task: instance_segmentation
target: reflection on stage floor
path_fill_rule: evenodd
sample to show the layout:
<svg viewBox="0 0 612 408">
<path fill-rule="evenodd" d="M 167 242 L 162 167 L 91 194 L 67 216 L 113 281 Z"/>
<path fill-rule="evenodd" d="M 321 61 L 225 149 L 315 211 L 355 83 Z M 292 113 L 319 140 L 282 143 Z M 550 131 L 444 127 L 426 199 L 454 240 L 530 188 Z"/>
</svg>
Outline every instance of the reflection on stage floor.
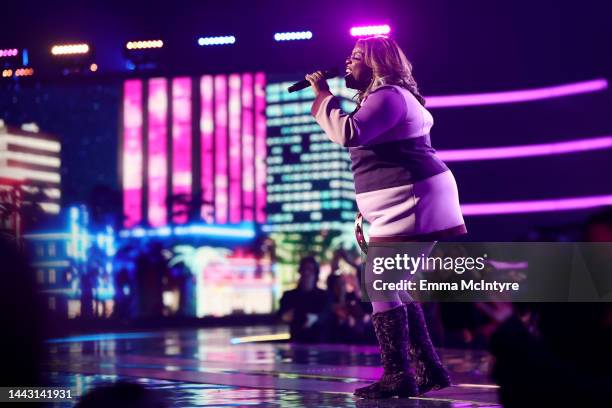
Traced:
<svg viewBox="0 0 612 408">
<path fill-rule="evenodd" d="M 70 386 L 76 395 L 80 395 L 100 385 L 122 380 L 140 383 L 164 396 L 170 407 L 223 406 L 261 406 L 371 407 L 462 407 L 466 406 L 497 407 L 497 388 L 488 377 L 491 361 L 490 355 L 482 351 L 441 349 L 440 353 L 445 364 L 451 372 L 453 385 L 443 390 L 433 391 L 416 398 L 372 401 L 356 399 L 352 394 L 354 389 L 377 379 L 382 371 L 377 347 L 358 345 L 301 345 L 269 340 L 286 338 L 284 327 L 269 326 L 216 328 L 76 336 L 52 340 L 48 344 L 51 355 L 44 367 L 49 386 Z M 54 406 L 73 406 L 69 402 Z"/>
</svg>

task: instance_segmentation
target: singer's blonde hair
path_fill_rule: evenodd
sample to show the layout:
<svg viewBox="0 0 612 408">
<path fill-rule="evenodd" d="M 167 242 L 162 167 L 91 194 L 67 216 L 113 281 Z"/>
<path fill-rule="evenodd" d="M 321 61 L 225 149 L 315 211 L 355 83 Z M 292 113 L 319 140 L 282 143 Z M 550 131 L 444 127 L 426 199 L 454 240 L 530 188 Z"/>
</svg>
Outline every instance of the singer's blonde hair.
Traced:
<svg viewBox="0 0 612 408">
<path fill-rule="evenodd" d="M 358 40 L 357 44 L 363 48 L 364 62 L 373 72 L 373 76 L 372 80 L 367 88 L 356 95 L 358 102 L 362 102 L 368 94 L 374 89 L 384 84 L 397 85 L 402 87 L 410 91 L 422 105 L 425 105 L 425 99 L 419 92 L 417 84 L 412 74 L 412 65 L 399 46 L 394 40 L 385 36 L 375 36 Z"/>
</svg>

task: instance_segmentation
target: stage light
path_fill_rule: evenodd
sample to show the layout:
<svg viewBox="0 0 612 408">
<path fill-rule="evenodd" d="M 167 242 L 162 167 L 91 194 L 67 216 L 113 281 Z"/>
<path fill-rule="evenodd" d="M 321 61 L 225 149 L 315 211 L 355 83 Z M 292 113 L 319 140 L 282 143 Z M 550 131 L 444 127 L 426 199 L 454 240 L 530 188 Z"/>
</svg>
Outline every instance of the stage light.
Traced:
<svg viewBox="0 0 612 408">
<path fill-rule="evenodd" d="M 587 209 L 608 206 L 612 205 L 612 195 L 603 195 L 599 196 L 573 197 L 564 198 L 537 200 L 502 202 L 480 203 L 461 204 L 461 208 L 464 216 L 473 216 L 526 213 L 549 212 Z"/>
<path fill-rule="evenodd" d="M 281 41 L 302 40 L 307 40 L 311 39 L 313 35 L 311 31 L 303 31 L 301 32 L 287 32 L 275 33 L 274 36 L 275 41 Z"/>
<path fill-rule="evenodd" d="M 240 344 L 258 342 L 263 342 L 285 340 L 290 340 L 290 333 L 277 333 L 279 334 L 258 335 L 242 337 L 236 337 L 231 339 L 230 342 L 232 344 Z"/>
<path fill-rule="evenodd" d="M 425 96 L 427 103 L 427 108 L 441 108 L 492 105 L 525 102 L 563 97 L 587 93 L 603 91 L 608 88 L 608 82 L 605 78 L 540 88 L 487 93 L 441 96 Z"/>
<path fill-rule="evenodd" d="M 17 56 L 18 52 L 18 49 L 14 48 L 15 49 L 0 49 L 0 57 L 12 57 Z"/>
<path fill-rule="evenodd" d="M 236 37 L 232 35 L 228 36 L 205 37 L 201 37 L 198 39 L 198 43 L 200 46 L 223 45 L 227 45 L 236 43 Z"/>
<path fill-rule="evenodd" d="M 597 137 L 566 141 L 541 144 L 510 146 L 482 148 L 449 150 L 441 150 L 437 152 L 437 156 L 441 159 L 447 162 L 488 160 L 493 160 L 543 156 L 565 154 L 596 150 L 608 149 L 612 149 L 612 136 L 601 136 Z"/>
<path fill-rule="evenodd" d="M 368 36 L 381 35 L 385 35 L 389 34 L 391 30 L 389 25 L 373 25 L 371 26 L 365 26 L 351 27 L 350 32 L 351 36 Z"/>
<path fill-rule="evenodd" d="M 88 44 L 83 43 L 79 44 L 72 44 L 54 45 L 51 50 L 51 53 L 56 56 L 86 54 L 89 52 L 90 48 Z"/>
<path fill-rule="evenodd" d="M 90 66 L 90 71 L 95 72 L 96 72 L 98 68 L 97 64 L 93 63 Z"/>
<path fill-rule="evenodd" d="M 147 40 L 143 41 L 131 41 L 126 43 L 126 48 L 129 50 L 147 49 L 156 48 L 162 48 L 164 44 L 162 40 Z"/>
<path fill-rule="evenodd" d="M 13 73 L 14 72 L 10 69 L 6 69 L 2 71 L 2 77 L 12 77 Z"/>
<path fill-rule="evenodd" d="M 127 60 L 126 65 L 129 70 L 136 70 L 140 71 L 153 70 L 158 68 L 163 58 L 162 54 L 164 43 L 161 39 L 156 39 L 154 40 L 130 41 L 125 44 L 124 53 Z"/>
<path fill-rule="evenodd" d="M 34 74 L 34 70 L 31 68 L 20 68 L 15 70 L 15 76 L 18 77 L 27 76 L 31 76 Z"/>
</svg>

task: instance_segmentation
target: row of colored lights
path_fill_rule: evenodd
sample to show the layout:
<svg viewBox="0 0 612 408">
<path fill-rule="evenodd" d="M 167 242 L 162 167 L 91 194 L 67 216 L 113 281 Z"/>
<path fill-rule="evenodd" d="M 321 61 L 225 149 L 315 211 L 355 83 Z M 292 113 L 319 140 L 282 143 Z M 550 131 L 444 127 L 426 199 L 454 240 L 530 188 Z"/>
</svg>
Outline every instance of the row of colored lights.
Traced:
<svg viewBox="0 0 612 408">
<path fill-rule="evenodd" d="M 33 75 L 34 71 L 33 68 L 19 68 L 14 71 L 11 69 L 6 69 L 2 71 L 2 77 L 6 78 L 8 77 L 12 77 L 13 75 L 16 77 L 29 76 Z"/>
<path fill-rule="evenodd" d="M 163 48 L 163 41 L 161 40 L 149 40 L 145 41 L 131 41 L 126 44 L 126 48 L 129 50 L 136 49 L 159 48 Z"/>
<path fill-rule="evenodd" d="M 72 55 L 87 54 L 90 50 L 90 46 L 85 43 L 79 43 L 75 44 L 64 44 L 54 45 L 51 49 L 51 53 L 56 56 L 65 55 Z M 353 36 L 385 35 L 390 33 L 390 25 L 377 25 L 375 26 L 368 26 L 352 27 L 349 33 Z M 201 46 L 224 45 L 228 45 L 236 43 L 237 39 L 235 35 L 220 36 L 202 37 L 198 38 L 197 43 Z M 282 41 L 309 40 L 313 38 L 313 33 L 310 31 L 298 31 L 294 32 L 279 32 L 274 34 L 274 40 L 279 42 Z M 129 50 L 161 48 L 165 45 L 161 39 L 155 40 L 133 41 L 126 42 L 125 47 Z M 0 57 L 10 57 L 17 56 L 19 50 L 15 48 L 9 49 L 0 49 Z"/>
<path fill-rule="evenodd" d="M 17 55 L 18 53 L 18 49 L 0 49 L 0 57 L 12 57 Z"/>
</svg>

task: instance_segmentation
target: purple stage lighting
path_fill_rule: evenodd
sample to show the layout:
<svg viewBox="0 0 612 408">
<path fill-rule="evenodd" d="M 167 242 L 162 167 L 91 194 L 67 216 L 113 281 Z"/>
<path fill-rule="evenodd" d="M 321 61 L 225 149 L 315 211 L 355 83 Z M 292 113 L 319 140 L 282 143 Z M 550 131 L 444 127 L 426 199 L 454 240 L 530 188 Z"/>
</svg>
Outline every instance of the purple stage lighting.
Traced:
<svg viewBox="0 0 612 408">
<path fill-rule="evenodd" d="M 390 26 L 385 24 L 386 25 L 379 25 L 363 26 L 351 27 L 350 32 L 351 36 L 368 36 L 383 35 L 387 35 L 391 32 Z"/>
<path fill-rule="evenodd" d="M 437 152 L 438 157 L 446 162 L 467 161 L 491 160 L 553 155 L 572 153 L 595 150 L 608 149 L 612 148 L 612 136 L 601 136 L 592 138 L 551 143 L 500 147 L 450 150 L 441 150 Z"/>
<path fill-rule="evenodd" d="M 468 216 L 505 214 L 530 213 L 541 212 L 576 210 L 593 208 L 612 205 L 612 195 L 605 195 L 601 196 L 576 197 L 555 199 L 522 201 L 504 202 L 464 204 L 461 206 L 463 215 Z"/>
<path fill-rule="evenodd" d="M 0 49 L 0 57 L 13 57 L 17 55 L 18 53 L 18 49 Z"/>
<path fill-rule="evenodd" d="M 459 95 L 441 96 L 426 96 L 427 104 L 427 108 L 439 108 L 454 107 L 475 106 L 512 103 L 525 102 L 546 99 L 550 99 L 579 94 L 595 92 L 604 90 L 608 88 L 608 82 L 604 78 L 587 81 L 534 89 L 507 91 L 501 92 Z"/>
</svg>

